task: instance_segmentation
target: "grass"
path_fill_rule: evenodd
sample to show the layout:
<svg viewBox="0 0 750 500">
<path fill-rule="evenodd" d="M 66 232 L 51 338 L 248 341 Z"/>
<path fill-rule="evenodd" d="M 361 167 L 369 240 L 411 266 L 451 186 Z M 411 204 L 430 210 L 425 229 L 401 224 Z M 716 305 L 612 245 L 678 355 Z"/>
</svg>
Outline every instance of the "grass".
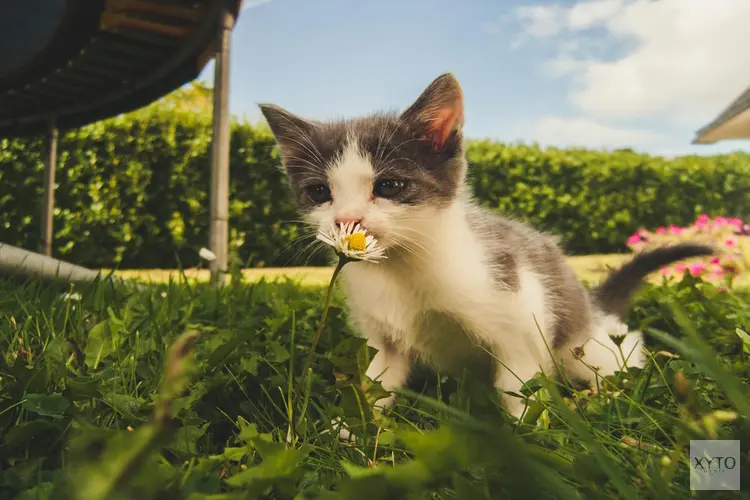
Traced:
<svg viewBox="0 0 750 500">
<path fill-rule="evenodd" d="M 648 331 L 652 360 L 644 370 L 632 368 L 601 382 L 597 395 L 579 391 L 540 375 L 528 383 L 535 400 L 523 423 L 510 423 L 490 388 L 466 377 L 445 379 L 423 369 L 387 415 L 372 412 L 371 403 L 383 394 L 379 386 L 363 376 L 371 350 L 348 329 L 341 295 L 337 291 L 308 377 L 301 374 L 321 312 L 323 289 L 280 276 L 271 284 L 266 273 L 256 280 L 235 279 L 226 289 L 215 290 L 202 283 L 168 280 L 138 292 L 106 280 L 74 291 L 58 285 L 0 279 L 0 498 L 43 499 L 293 499 L 316 498 L 379 499 L 402 498 L 468 499 L 511 498 L 743 498 L 738 492 L 689 492 L 688 455 L 690 439 L 739 439 L 744 442 L 741 465 L 746 479 L 748 467 L 750 348 L 750 294 L 741 290 L 722 294 L 713 286 L 688 277 L 681 282 L 646 287 L 633 304 L 627 321 Z M 340 442 L 332 419 L 342 417 L 360 438 L 354 443 Z"/>
</svg>

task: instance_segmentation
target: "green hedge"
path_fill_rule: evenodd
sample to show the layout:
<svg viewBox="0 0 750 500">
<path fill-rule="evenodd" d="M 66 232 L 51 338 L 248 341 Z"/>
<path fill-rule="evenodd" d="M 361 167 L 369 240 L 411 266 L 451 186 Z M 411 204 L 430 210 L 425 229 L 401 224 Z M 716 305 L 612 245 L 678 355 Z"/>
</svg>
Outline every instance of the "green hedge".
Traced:
<svg viewBox="0 0 750 500">
<path fill-rule="evenodd" d="M 54 255 L 89 267 L 172 268 L 180 264 L 185 267 L 198 265 L 197 251 L 208 242 L 211 129 L 210 114 L 175 110 L 170 105 L 158 104 L 135 113 L 61 134 L 54 222 Z M 243 123 L 233 123 L 231 138 L 231 183 L 230 222 L 232 243 L 242 261 L 250 265 L 303 264 L 306 258 L 295 243 L 300 235 L 293 201 L 287 194 L 287 187 L 278 167 L 278 157 L 270 131 Z M 36 250 L 40 243 L 40 210 L 42 193 L 43 145 L 39 139 L 29 140 L 0 140 L 0 241 Z"/>
<path fill-rule="evenodd" d="M 629 150 L 606 152 L 576 149 L 542 149 L 532 146 L 507 146 L 485 141 L 471 144 L 469 151 L 474 193 L 486 205 L 529 222 L 536 227 L 559 235 L 567 251 L 574 254 L 590 254 L 626 251 L 624 240 L 640 227 L 651 228 L 669 224 L 690 225 L 701 213 L 739 217 L 747 216 L 750 205 L 750 155 L 743 153 L 709 156 L 690 156 L 668 159 L 635 153 Z"/>
<path fill-rule="evenodd" d="M 57 177 L 54 255 L 90 267 L 155 268 L 189 267 L 198 264 L 197 250 L 208 241 L 210 170 L 210 114 L 174 104 L 182 97 L 177 95 L 137 112 L 62 134 Z M 581 150 L 543 150 L 534 146 L 509 146 L 488 142 L 472 142 L 469 148 L 471 179 L 477 198 L 484 204 L 520 218 L 560 236 L 568 252 L 580 254 L 624 251 L 624 239 L 639 227 L 690 223 L 700 213 L 742 217 L 750 203 L 750 155 L 740 154 L 667 160 L 624 151 L 610 153 Z M 293 200 L 289 196 L 272 136 L 267 129 L 236 121 L 232 126 L 230 228 L 235 255 L 247 266 L 318 265 L 326 263 L 325 254 L 312 255 L 304 248 L 310 240 L 299 237 L 308 233 L 298 224 Z M 41 139 L 0 139 L 0 241 L 35 250 L 40 244 L 40 209 L 42 196 L 43 146 Z"/>
</svg>

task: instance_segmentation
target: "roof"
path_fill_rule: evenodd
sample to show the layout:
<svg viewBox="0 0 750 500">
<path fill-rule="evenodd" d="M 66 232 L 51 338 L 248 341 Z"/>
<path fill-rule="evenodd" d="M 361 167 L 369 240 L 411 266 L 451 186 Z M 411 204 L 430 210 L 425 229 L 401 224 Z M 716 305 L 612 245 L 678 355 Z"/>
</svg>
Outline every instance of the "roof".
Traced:
<svg viewBox="0 0 750 500">
<path fill-rule="evenodd" d="M 21 2 L 0 2 L 0 46 L 4 55 L 0 60 L 0 136 L 36 134 L 46 129 L 50 120 L 54 118 L 59 128 L 77 127 L 142 107 L 196 78 L 214 54 L 214 44 L 219 26 L 219 13 L 225 4 L 237 16 L 242 0 L 25 0 Z"/>
<path fill-rule="evenodd" d="M 693 142 L 695 144 L 710 144 L 721 140 L 732 139 L 750 139 L 750 87 L 749 87 L 738 97 L 717 117 L 707 125 L 702 128 L 696 133 L 696 137 Z"/>
</svg>

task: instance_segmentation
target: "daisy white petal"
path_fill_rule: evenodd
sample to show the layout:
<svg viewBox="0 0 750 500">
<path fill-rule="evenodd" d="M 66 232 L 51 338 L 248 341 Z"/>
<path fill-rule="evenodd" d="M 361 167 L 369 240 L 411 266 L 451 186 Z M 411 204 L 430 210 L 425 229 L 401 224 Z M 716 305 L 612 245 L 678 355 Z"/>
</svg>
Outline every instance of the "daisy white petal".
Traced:
<svg viewBox="0 0 750 500">
<path fill-rule="evenodd" d="M 332 247 L 337 254 L 353 260 L 359 260 L 372 262 L 376 262 L 386 257 L 384 249 L 373 235 L 367 233 L 367 230 L 358 223 L 346 223 L 338 225 L 332 225 L 329 229 L 319 231 L 317 235 L 317 239 Z"/>
</svg>

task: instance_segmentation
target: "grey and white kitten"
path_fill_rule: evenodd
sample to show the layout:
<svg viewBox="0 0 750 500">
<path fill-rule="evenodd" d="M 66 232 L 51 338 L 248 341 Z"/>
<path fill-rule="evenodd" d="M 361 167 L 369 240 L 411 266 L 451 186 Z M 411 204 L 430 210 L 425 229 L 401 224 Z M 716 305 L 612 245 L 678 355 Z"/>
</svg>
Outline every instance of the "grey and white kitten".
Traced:
<svg viewBox="0 0 750 500">
<path fill-rule="evenodd" d="M 467 169 L 462 131 L 464 115 L 462 89 L 452 73 L 436 78 L 404 113 L 381 113 L 354 119 L 322 122 L 304 119 L 272 104 L 260 107 L 278 143 L 284 167 L 303 217 L 316 228 L 329 228 L 333 222 L 358 221 L 386 247 L 388 259 L 378 263 L 354 262 L 342 269 L 351 321 L 377 351 L 366 373 L 388 391 L 406 384 L 413 361 L 418 358 L 444 373 L 456 373 L 482 366 L 481 361 L 490 359 L 492 381 L 499 390 L 517 393 L 539 370 L 554 374 L 556 361 L 569 378 L 593 383 L 597 372 L 603 377 L 621 369 L 624 361 L 610 335 L 625 337 L 621 347 L 629 366 L 642 366 L 645 360 L 640 332 L 631 332 L 619 318 L 629 298 L 646 274 L 676 260 L 713 253 L 711 248 L 698 245 L 680 245 L 642 254 L 614 273 L 592 293 L 580 284 L 554 239 L 520 223 L 484 209 L 473 200 L 465 180 Z M 518 418 L 526 406 L 521 398 L 506 396 L 505 407 Z M 382 406 L 392 403 L 392 397 L 377 402 Z"/>
</svg>

